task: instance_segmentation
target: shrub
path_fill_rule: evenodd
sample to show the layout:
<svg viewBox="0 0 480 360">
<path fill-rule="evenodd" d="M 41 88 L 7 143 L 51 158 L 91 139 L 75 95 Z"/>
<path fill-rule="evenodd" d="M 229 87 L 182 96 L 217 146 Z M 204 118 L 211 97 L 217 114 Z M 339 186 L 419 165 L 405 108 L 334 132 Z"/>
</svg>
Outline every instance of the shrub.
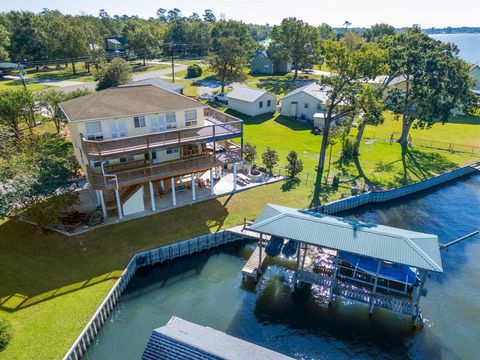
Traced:
<svg viewBox="0 0 480 360">
<path fill-rule="evenodd" d="M 11 340 L 12 336 L 12 329 L 10 323 L 6 320 L 2 318 L 0 318 L 0 352 L 3 351 Z"/>
<path fill-rule="evenodd" d="M 244 146 L 243 155 L 244 160 L 249 163 L 253 163 L 255 160 L 257 156 L 257 151 L 256 146 L 251 144 L 247 142 Z"/>
<path fill-rule="evenodd" d="M 291 179 L 295 179 L 298 174 L 303 171 L 303 164 L 302 160 L 299 160 L 296 152 L 292 150 L 293 151 L 290 151 L 287 157 L 287 163 L 288 163 L 285 168 Z"/>
<path fill-rule="evenodd" d="M 277 164 L 279 160 L 279 158 L 277 152 L 269 147 L 268 146 L 266 150 L 262 155 L 262 159 L 263 163 L 270 174 L 272 174 L 273 169 Z"/>
<path fill-rule="evenodd" d="M 202 69 L 199 65 L 195 64 L 191 64 L 193 65 L 189 65 L 187 69 L 187 78 L 196 78 L 201 76 L 202 74 Z"/>
</svg>

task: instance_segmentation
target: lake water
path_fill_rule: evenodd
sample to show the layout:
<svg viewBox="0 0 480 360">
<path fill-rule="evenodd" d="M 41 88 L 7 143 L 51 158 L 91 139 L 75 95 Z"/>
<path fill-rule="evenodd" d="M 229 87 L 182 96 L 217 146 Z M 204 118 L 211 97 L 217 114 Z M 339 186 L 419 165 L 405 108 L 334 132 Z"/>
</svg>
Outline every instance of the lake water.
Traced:
<svg viewBox="0 0 480 360">
<path fill-rule="evenodd" d="M 480 63 L 480 33 L 474 33 L 470 34 L 435 34 L 429 35 L 438 40 L 445 42 L 449 42 L 453 43 L 457 45 L 460 51 L 460 56 L 466 61 L 473 63 Z"/>
<path fill-rule="evenodd" d="M 294 296 L 290 295 L 290 280 L 292 272 L 277 266 L 270 266 L 255 290 L 242 284 L 241 270 L 246 261 L 248 250 L 253 244 L 238 243 L 200 254 L 141 270 L 133 279 L 110 318 L 100 333 L 95 344 L 88 349 L 85 359 L 139 359 L 153 329 L 163 325 L 174 315 L 196 323 L 208 326 L 300 359 L 477 359 L 480 351 L 480 237 L 476 236 L 450 248 L 444 261 L 445 273 L 439 277 L 435 275 L 427 281 L 428 295 L 420 302 L 427 326 L 419 332 L 411 329 L 411 319 L 377 308 L 372 319 L 368 319 L 368 305 L 336 299 L 331 309 L 327 307 L 325 297 L 317 289 Z M 414 197 L 374 207 L 366 207 L 343 215 L 361 220 L 438 234 L 441 242 L 446 242 L 480 228 L 480 174 L 465 178 Z"/>
</svg>

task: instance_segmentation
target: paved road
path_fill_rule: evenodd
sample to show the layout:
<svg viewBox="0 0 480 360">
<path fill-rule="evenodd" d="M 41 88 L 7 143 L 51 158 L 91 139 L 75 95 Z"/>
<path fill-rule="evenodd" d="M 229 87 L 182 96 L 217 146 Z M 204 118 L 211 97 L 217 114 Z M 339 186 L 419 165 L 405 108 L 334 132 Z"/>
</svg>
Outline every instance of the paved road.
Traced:
<svg viewBox="0 0 480 360">
<path fill-rule="evenodd" d="M 97 82 L 83 82 L 72 80 L 43 80 L 35 78 L 26 78 L 27 83 L 32 82 L 38 83 L 42 84 L 46 86 L 54 86 L 60 88 L 62 91 L 69 92 L 79 89 L 95 90 Z M 155 71 L 133 74 L 132 81 L 137 81 L 157 77 L 165 78 L 166 79 L 171 77 L 171 67 Z M 175 72 L 186 70 L 188 66 L 187 65 L 175 64 Z M 18 76 L 7 76 L 4 78 L 19 80 Z M 164 64 L 170 64 L 169 62 Z"/>
</svg>

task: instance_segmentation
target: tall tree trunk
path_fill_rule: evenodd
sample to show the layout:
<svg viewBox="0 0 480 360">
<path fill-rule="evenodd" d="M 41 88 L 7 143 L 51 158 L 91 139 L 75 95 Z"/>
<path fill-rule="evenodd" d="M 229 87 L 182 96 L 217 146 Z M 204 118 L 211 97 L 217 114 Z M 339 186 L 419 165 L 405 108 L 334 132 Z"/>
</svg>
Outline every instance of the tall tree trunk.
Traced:
<svg viewBox="0 0 480 360">
<path fill-rule="evenodd" d="M 295 79 L 297 79 L 298 75 L 298 65 L 296 64 L 293 66 L 295 67 L 294 78 Z"/>
<path fill-rule="evenodd" d="M 363 135 L 366 126 L 366 122 L 364 121 L 362 121 L 359 125 L 357 134 L 354 146 L 353 154 L 354 156 L 358 156 L 359 155 L 359 151 L 360 145 Z"/>
<path fill-rule="evenodd" d="M 143 66 L 147 65 L 146 64 L 146 55 L 144 55 L 143 60 Z"/>
<path fill-rule="evenodd" d="M 408 117 L 404 116 L 402 120 L 402 130 L 400 138 L 398 139 L 398 143 L 402 144 L 402 146 L 406 146 L 408 143 L 408 135 L 410 130 L 413 123 L 413 120 L 410 120 Z"/>
<path fill-rule="evenodd" d="M 78 75 L 76 73 L 75 62 L 72 61 L 72 68 L 73 76 L 74 76 Z"/>
<path fill-rule="evenodd" d="M 323 173 L 325 165 L 325 160 L 328 143 L 329 131 L 331 123 L 331 113 L 329 113 L 325 122 L 321 145 L 319 160 L 317 169 L 317 173 L 315 187 L 313 196 L 312 201 L 312 206 L 315 207 L 321 204 L 320 200 L 321 188 Z"/>
</svg>

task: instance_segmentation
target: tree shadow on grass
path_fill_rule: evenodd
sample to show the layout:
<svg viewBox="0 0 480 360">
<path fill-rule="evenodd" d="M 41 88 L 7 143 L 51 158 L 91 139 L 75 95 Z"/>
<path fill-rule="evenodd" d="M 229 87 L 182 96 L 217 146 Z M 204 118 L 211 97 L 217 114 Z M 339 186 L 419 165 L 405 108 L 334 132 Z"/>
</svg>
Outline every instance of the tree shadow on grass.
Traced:
<svg viewBox="0 0 480 360">
<path fill-rule="evenodd" d="M 274 119 L 275 122 L 279 124 L 287 127 L 292 130 L 297 131 L 299 131 L 312 130 L 312 126 L 309 123 L 300 121 L 293 118 L 280 115 Z"/>
<path fill-rule="evenodd" d="M 257 88 L 263 89 L 269 91 L 274 94 L 279 95 L 291 92 L 292 91 L 313 81 L 308 79 L 302 79 L 300 78 L 296 80 L 282 80 L 271 78 L 264 79 L 257 83 Z"/>
<path fill-rule="evenodd" d="M 177 208 L 157 214 L 103 227 L 78 236 L 68 237 L 52 232 L 40 234 L 31 226 L 18 220 L 9 220 L 0 224 L 0 263 L 2 267 L 2 280 L 0 284 L 0 310 L 13 312 L 107 281 L 113 281 L 119 277 L 133 254 L 210 233 L 222 227 L 228 215 L 228 209 L 218 199 L 211 199 L 193 205 Z M 188 227 L 185 223 L 183 219 L 188 219 Z"/>
<path fill-rule="evenodd" d="M 294 189 L 299 185 L 301 181 L 300 179 L 295 177 L 296 178 L 290 178 L 285 181 L 282 185 L 281 188 L 283 192 L 287 192 Z"/>
</svg>

